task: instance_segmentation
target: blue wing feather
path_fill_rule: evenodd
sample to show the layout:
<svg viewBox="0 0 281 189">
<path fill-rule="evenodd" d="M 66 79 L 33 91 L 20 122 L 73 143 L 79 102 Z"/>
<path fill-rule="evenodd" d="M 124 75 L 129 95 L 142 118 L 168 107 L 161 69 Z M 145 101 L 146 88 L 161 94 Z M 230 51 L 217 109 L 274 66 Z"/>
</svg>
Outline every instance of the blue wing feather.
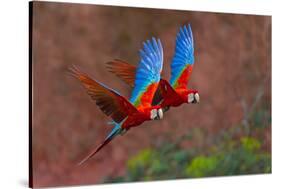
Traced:
<svg viewBox="0 0 281 189">
<path fill-rule="evenodd" d="M 191 27 L 188 23 L 188 27 L 184 26 L 180 28 L 180 30 L 177 35 L 176 42 L 175 52 L 171 65 L 171 77 L 170 81 L 171 85 L 174 85 L 180 75 L 187 65 L 193 65 L 194 63 L 194 50 L 193 37 Z"/>
<path fill-rule="evenodd" d="M 147 40 L 147 41 L 143 43 L 143 49 L 140 50 L 140 59 L 136 72 L 134 89 L 133 89 L 130 101 L 132 103 L 136 106 L 138 102 L 138 101 L 142 95 L 147 89 L 147 87 L 154 83 L 159 82 L 160 80 L 160 75 L 162 70 L 163 64 L 163 50 L 160 39 L 157 40 L 153 37 L 151 41 Z"/>
</svg>

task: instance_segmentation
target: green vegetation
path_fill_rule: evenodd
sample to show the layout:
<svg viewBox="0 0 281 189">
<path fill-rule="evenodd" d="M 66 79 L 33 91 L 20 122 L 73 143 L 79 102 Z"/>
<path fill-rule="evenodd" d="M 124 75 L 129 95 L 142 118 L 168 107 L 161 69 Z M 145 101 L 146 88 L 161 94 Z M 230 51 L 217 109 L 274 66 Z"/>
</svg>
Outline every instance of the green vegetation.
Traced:
<svg viewBox="0 0 281 189">
<path fill-rule="evenodd" d="M 238 125 L 227 130 L 223 130 L 214 137 L 208 137 L 208 133 L 204 129 L 194 128 L 180 138 L 175 141 L 163 142 L 159 147 L 143 149 L 134 156 L 128 159 L 127 164 L 127 170 L 126 174 L 120 177 L 106 178 L 104 182 L 139 181 L 144 181 L 170 179 L 183 178 L 191 178 L 217 176 L 268 173 L 271 173 L 271 154 L 262 147 L 264 141 L 261 134 L 269 125 L 271 121 L 265 112 L 261 113 L 253 114 L 251 120 L 251 133 L 247 135 L 243 125 Z M 195 141 L 203 145 L 193 145 L 189 148 L 183 148 L 181 144 L 186 141 Z M 209 143 L 205 143 L 207 139 Z"/>
<path fill-rule="evenodd" d="M 231 141 L 224 150 L 214 152 L 208 156 L 198 156 L 193 159 L 190 164 L 187 163 L 185 172 L 187 177 L 192 177 L 215 176 L 232 175 L 266 173 L 271 173 L 271 157 L 269 153 L 264 152 L 260 149 L 261 145 L 257 139 L 250 137 L 242 137 L 240 142 Z"/>
<path fill-rule="evenodd" d="M 219 163 L 219 159 L 215 156 L 205 157 L 207 156 L 197 156 L 192 160 L 190 164 L 188 162 L 185 169 L 186 176 L 187 175 L 193 177 L 201 177 L 206 176 L 215 171 Z"/>
</svg>

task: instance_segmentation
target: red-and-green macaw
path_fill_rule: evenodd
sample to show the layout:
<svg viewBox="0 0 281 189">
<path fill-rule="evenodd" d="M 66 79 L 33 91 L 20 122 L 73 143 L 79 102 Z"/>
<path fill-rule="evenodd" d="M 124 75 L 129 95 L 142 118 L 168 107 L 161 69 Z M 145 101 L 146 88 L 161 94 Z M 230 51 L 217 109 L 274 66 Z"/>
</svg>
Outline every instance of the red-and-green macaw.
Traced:
<svg viewBox="0 0 281 189">
<path fill-rule="evenodd" d="M 91 78 L 86 74 L 82 72 L 77 68 L 73 66 L 70 70 L 71 74 L 77 78 L 83 85 L 93 100 L 95 100 L 97 105 L 106 115 L 111 117 L 113 121 L 109 123 L 114 125 L 113 129 L 101 144 L 83 160 L 79 164 L 83 163 L 92 157 L 116 136 L 124 133 L 132 127 L 138 126 L 148 120 L 163 119 L 163 111 L 159 105 L 153 106 L 151 105 L 154 94 L 158 86 L 163 65 L 163 48 L 159 39 L 152 38 L 151 41 L 144 42 L 142 51 L 140 49 L 140 59 L 138 67 L 135 71 L 134 87 L 131 96 L 130 100 L 128 100 L 116 91 Z"/>
<path fill-rule="evenodd" d="M 199 94 L 197 90 L 188 89 L 188 82 L 193 69 L 194 61 L 194 48 L 193 37 L 191 27 L 189 23 L 188 27 L 184 26 L 180 28 L 176 38 L 176 43 L 174 56 L 171 65 L 171 75 L 170 82 L 166 81 L 165 79 L 161 78 L 160 83 L 153 100 L 153 104 L 159 104 L 166 112 L 170 106 L 176 107 L 184 103 L 199 103 Z M 128 84 L 133 87 L 135 78 L 134 77 L 137 68 L 133 65 L 121 60 L 115 60 L 108 63 L 108 70 L 115 74 Z"/>
</svg>

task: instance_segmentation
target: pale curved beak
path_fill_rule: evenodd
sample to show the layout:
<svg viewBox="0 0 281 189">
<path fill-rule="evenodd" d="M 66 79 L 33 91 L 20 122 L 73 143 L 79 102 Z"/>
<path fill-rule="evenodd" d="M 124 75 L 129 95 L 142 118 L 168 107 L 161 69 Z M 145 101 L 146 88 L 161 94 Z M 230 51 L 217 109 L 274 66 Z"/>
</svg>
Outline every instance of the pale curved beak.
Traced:
<svg viewBox="0 0 281 189">
<path fill-rule="evenodd" d="M 199 103 L 200 102 L 200 98 L 198 93 L 194 93 L 196 94 L 194 95 L 196 103 Z"/>
<path fill-rule="evenodd" d="M 158 108 L 158 115 L 159 119 L 163 119 L 163 111 L 161 107 L 159 110 Z"/>
</svg>

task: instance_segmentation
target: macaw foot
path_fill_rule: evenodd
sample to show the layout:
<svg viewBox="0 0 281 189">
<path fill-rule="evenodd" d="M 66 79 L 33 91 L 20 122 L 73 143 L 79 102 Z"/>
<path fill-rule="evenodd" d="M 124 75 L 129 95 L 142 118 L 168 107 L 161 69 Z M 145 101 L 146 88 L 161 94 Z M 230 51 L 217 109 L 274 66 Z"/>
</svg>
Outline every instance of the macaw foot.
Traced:
<svg viewBox="0 0 281 189">
<path fill-rule="evenodd" d="M 163 108 L 163 112 L 167 112 L 170 108 L 171 107 L 167 106 Z"/>
<path fill-rule="evenodd" d="M 120 134 L 122 137 L 127 131 L 127 129 L 123 129 Z"/>
</svg>

